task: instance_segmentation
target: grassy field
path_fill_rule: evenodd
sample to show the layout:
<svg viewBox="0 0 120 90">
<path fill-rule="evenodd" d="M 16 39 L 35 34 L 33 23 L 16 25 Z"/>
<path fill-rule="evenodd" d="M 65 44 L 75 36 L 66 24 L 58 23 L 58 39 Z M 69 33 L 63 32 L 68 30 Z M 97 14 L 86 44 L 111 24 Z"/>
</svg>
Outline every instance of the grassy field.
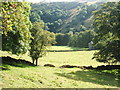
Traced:
<svg viewBox="0 0 120 90">
<path fill-rule="evenodd" d="M 80 48 L 74 47 L 62 46 L 54 46 L 47 48 L 50 50 L 87 50 L 89 48 Z"/>
<path fill-rule="evenodd" d="M 116 77 L 114 75 L 100 72 L 91 70 L 84 70 L 77 68 L 59 68 L 59 66 L 68 64 L 71 65 L 79 65 L 83 66 L 83 65 L 87 66 L 91 65 L 95 67 L 96 66 L 101 65 L 104 63 L 99 63 L 94 60 L 91 60 L 92 56 L 95 51 L 77 51 L 75 52 L 50 52 L 44 57 L 39 59 L 39 66 L 35 67 L 30 66 L 28 67 L 21 67 L 9 66 L 10 70 L 3 70 L 1 75 L 2 79 L 2 87 L 7 88 L 47 88 L 116 88 L 118 84 Z M 11 55 L 6 52 L 3 52 L 2 55 L 5 56 L 7 55 L 16 58 L 20 58 L 20 55 L 19 57 L 18 57 L 14 55 Z M 23 59 L 27 59 L 25 60 L 31 61 L 31 59 L 27 54 L 22 56 L 21 57 Z M 57 67 L 46 67 L 42 66 L 45 64 L 52 64 L 56 66 Z M 68 49 L 69 51 L 68 47 L 56 47 L 56 46 L 52 48 L 55 48 L 65 50 L 62 48 Z"/>
</svg>

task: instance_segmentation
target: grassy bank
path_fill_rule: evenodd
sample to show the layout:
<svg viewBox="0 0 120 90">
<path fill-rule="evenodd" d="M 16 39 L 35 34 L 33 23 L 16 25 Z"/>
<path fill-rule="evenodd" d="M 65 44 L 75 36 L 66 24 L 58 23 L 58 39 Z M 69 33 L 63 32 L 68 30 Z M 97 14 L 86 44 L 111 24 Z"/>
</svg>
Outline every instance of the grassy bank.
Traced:
<svg viewBox="0 0 120 90">
<path fill-rule="evenodd" d="M 116 78 L 114 75 L 103 72 L 94 71 L 84 70 L 77 68 L 59 68 L 59 66 L 67 64 L 72 65 L 79 65 L 84 66 L 82 65 L 89 66 L 89 65 L 96 66 L 104 64 L 102 63 L 96 62 L 95 60 L 91 60 L 92 56 L 95 51 L 79 51 L 75 52 L 50 52 L 44 57 L 39 59 L 39 66 L 35 67 L 30 66 L 28 67 L 22 67 L 12 66 L 8 66 L 10 70 L 3 70 L 1 75 L 2 79 L 2 86 L 5 88 L 45 88 L 114 88 L 118 86 L 118 83 Z M 26 59 L 27 61 L 31 61 L 31 59 L 27 54 L 22 56 L 21 55 L 21 59 Z M 5 55 L 11 56 L 15 58 L 20 58 L 20 56 L 18 57 L 14 55 L 11 55 L 6 52 L 3 52 L 3 56 L 7 56 Z M 50 63 L 51 64 L 55 65 L 57 67 L 45 67 L 42 65 Z"/>
</svg>

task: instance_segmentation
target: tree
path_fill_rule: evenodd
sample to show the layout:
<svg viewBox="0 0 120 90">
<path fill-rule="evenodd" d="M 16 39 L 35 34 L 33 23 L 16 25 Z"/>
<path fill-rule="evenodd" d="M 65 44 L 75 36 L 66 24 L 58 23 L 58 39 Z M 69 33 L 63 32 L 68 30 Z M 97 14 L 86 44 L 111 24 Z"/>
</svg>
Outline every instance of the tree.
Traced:
<svg viewBox="0 0 120 90">
<path fill-rule="evenodd" d="M 31 10 L 30 5 L 30 3 L 26 2 L 0 2 L 1 5 L 2 3 L 2 12 L 0 12 L 0 15 L 2 15 L 2 23 L 1 30 L 3 31 L 0 31 L 2 35 L 2 50 L 9 51 L 13 53 L 13 54 L 17 54 L 17 55 L 22 53 L 22 54 L 26 52 L 29 47 L 30 40 L 31 36 L 31 34 L 29 30 L 32 26 L 30 21 L 29 18 L 30 8 Z"/>
<path fill-rule="evenodd" d="M 105 4 L 104 4 L 101 9 L 95 12 L 94 13 L 95 18 L 94 25 L 96 29 L 96 34 L 97 34 L 95 38 L 96 42 L 95 45 L 101 44 L 100 50 L 96 53 L 95 52 L 93 59 L 94 57 L 97 61 L 111 64 L 120 62 L 120 26 L 119 28 L 120 24 L 120 2 L 118 3 L 113 2 L 109 2 Z"/>
<path fill-rule="evenodd" d="M 66 34 L 59 33 L 57 34 L 56 35 L 56 43 L 57 41 L 56 45 L 61 46 L 67 46 L 70 38 L 70 34 L 66 33 Z"/>
<path fill-rule="evenodd" d="M 87 48 L 88 48 L 88 42 L 89 44 L 90 40 L 91 42 L 94 37 L 95 32 L 92 30 L 87 30 L 85 31 L 77 32 L 71 36 L 68 44 L 69 46 L 74 47 Z"/>
<path fill-rule="evenodd" d="M 34 8 L 35 9 L 32 8 L 30 12 L 30 20 L 32 23 L 35 22 L 40 22 L 41 20 L 40 14 L 41 15 L 42 15 L 42 11 L 38 10 L 40 9 Z"/>
<path fill-rule="evenodd" d="M 55 34 L 48 31 L 44 30 L 44 23 L 42 22 L 34 22 L 33 24 L 33 28 L 30 30 L 32 35 L 31 41 L 32 41 L 30 44 L 30 48 L 31 46 L 30 50 L 29 48 L 30 56 L 32 59 L 34 65 L 35 62 L 36 60 L 36 67 L 38 64 L 38 59 L 46 54 L 46 50 L 49 45 L 50 47 L 50 45 L 55 43 Z"/>
<path fill-rule="evenodd" d="M 37 13 L 31 12 L 30 15 L 30 20 L 32 23 L 36 21 L 40 21 L 41 19 L 39 15 Z"/>
</svg>

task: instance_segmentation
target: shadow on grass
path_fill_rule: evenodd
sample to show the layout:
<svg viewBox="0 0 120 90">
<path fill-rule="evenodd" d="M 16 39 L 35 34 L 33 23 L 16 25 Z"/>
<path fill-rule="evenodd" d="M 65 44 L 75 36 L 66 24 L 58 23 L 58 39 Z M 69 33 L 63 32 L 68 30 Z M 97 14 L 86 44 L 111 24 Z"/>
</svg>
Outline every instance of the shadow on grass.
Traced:
<svg viewBox="0 0 120 90">
<path fill-rule="evenodd" d="M 6 57 L 0 57 L 2 60 L 2 67 L 1 65 L 2 70 L 9 70 L 10 65 L 11 66 L 18 67 L 26 68 L 24 67 L 31 67 L 36 66 L 34 64 L 30 62 L 25 60 L 12 58 L 8 56 Z"/>
<path fill-rule="evenodd" d="M 118 81 L 117 78 L 115 75 L 102 72 L 93 70 L 88 70 L 90 71 L 79 71 L 68 73 L 54 73 L 57 74 L 59 76 L 65 77 L 69 79 L 77 80 L 78 81 L 82 81 L 86 82 L 93 83 L 101 85 L 113 86 L 120 87 L 119 82 L 118 84 L 119 79 Z"/>
</svg>

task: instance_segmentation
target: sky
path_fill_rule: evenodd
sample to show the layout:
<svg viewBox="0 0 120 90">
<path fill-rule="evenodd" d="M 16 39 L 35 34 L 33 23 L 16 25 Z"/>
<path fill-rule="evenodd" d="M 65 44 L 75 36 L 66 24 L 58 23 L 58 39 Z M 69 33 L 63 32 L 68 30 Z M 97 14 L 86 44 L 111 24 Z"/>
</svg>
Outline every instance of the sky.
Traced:
<svg viewBox="0 0 120 90">
<path fill-rule="evenodd" d="M 24 0 L 26 1 L 35 3 L 40 2 L 69 2 L 78 1 L 82 1 L 80 2 L 85 1 L 87 0 Z M 111 1 L 120 1 L 120 0 L 108 0 Z M 99 0 L 95 0 L 98 1 L 99 1 Z M 104 0 L 101 0 L 102 1 Z"/>
<path fill-rule="evenodd" d="M 33 2 L 71 2 L 76 0 L 26 0 L 24 1 Z"/>
</svg>

